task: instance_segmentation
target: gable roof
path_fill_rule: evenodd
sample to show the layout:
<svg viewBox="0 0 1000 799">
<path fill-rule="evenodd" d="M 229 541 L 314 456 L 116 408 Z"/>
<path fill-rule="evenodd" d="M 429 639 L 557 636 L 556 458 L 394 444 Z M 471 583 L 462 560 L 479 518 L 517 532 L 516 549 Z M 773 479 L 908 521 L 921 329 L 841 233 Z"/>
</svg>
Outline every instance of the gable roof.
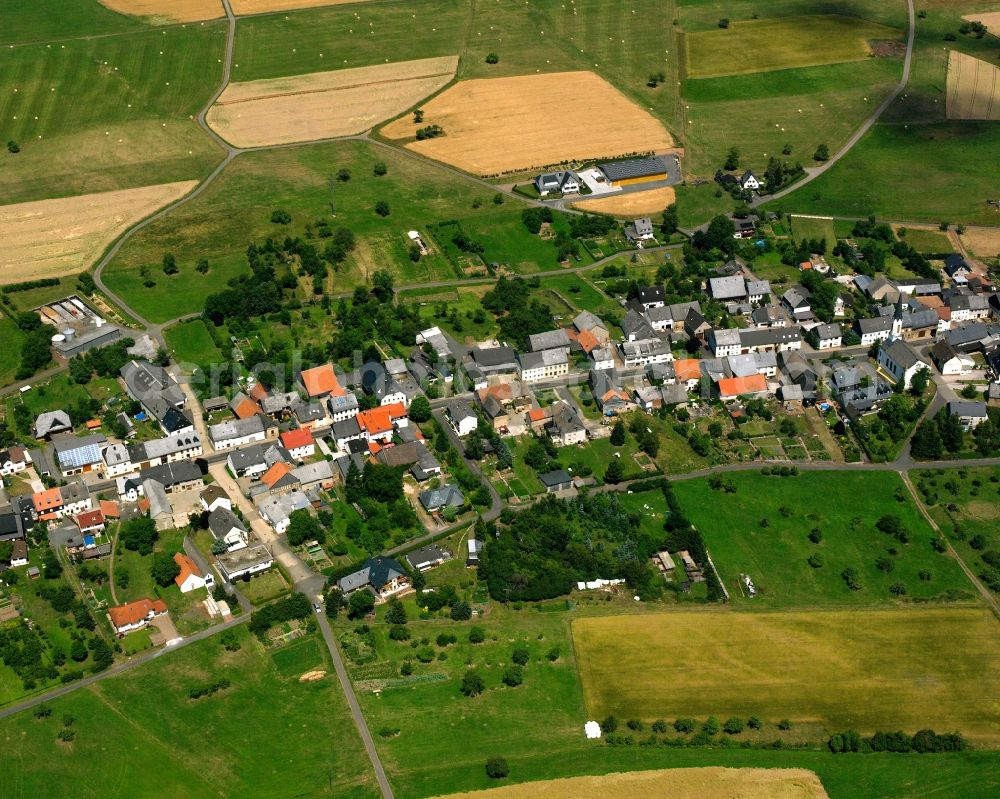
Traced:
<svg viewBox="0 0 1000 799">
<path fill-rule="evenodd" d="M 180 572 L 175 578 L 175 584 L 179 587 L 191 576 L 201 577 L 200 571 L 192 559 L 185 554 L 178 552 L 174 554 L 174 560 L 180 568 Z"/>
<path fill-rule="evenodd" d="M 315 440 L 311 429 L 307 428 L 297 428 L 281 434 L 280 439 L 282 444 L 286 449 L 290 450 L 314 444 Z"/>
<path fill-rule="evenodd" d="M 300 376 L 302 383 L 311 398 L 328 394 L 336 396 L 343 394 L 344 390 L 340 385 L 333 368 L 333 364 L 324 364 L 307 370 L 302 371 Z"/>
<path fill-rule="evenodd" d="M 108 612 L 113 624 L 117 628 L 133 625 L 146 618 L 151 614 L 158 615 L 167 612 L 167 608 L 162 599 L 151 600 L 146 597 L 128 604 L 109 608 Z"/>
<path fill-rule="evenodd" d="M 392 403 L 387 405 L 360 412 L 355 418 L 359 428 L 371 435 L 377 435 L 392 431 L 394 420 L 406 417 L 406 408 L 400 403 Z"/>
<path fill-rule="evenodd" d="M 767 383 L 763 375 L 759 374 L 755 374 L 744 377 L 725 378 L 718 381 L 719 392 L 721 396 L 730 397 L 767 391 Z"/>
<path fill-rule="evenodd" d="M 240 392 L 235 395 L 230 403 L 230 406 L 233 412 L 239 419 L 243 419 L 251 417 L 261 412 L 261 408 L 256 402 L 249 398 L 246 394 Z"/>
<path fill-rule="evenodd" d="M 701 368 L 700 361 L 696 359 L 682 359 L 674 361 L 675 378 L 680 381 L 700 380 L 701 376 Z"/>
</svg>

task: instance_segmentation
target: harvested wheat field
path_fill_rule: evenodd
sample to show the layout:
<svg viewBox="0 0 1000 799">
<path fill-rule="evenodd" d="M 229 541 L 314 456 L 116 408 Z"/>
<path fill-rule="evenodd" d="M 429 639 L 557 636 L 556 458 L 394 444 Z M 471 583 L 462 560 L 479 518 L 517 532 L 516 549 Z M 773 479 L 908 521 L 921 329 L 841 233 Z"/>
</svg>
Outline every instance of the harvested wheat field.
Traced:
<svg viewBox="0 0 1000 799">
<path fill-rule="evenodd" d="M 804 769 L 776 769 L 704 767 L 655 770 L 568 778 L 531 782 L 478 791 L 453 794 L 438 799 L 531 799 L 542 796 L 548 799 L 623 799 L 640 796 L 649 799 L 735 799 L 752 796 L 756 799 L 825 799 L 827 794 L 816 774 Z"/>
<path fill-rule="evenodd" d="M 980 258 L 991 258 L 1000 256 L 1000 227 L 973 227 L 969 226 L 961 236 L 962 243 L 971 253 Z"/>
<path fill-rule="evenodd" d="M 175 22 L 187 22 L 216 19 L 223 16 L 224 12 L 221 0 L 100 0 L 101 4 L 114 11 L 126 15 L 147 17 L 154 21 Z"/>
<path fill-rule="evenodd" d="M 947 118 L 952 119 L 985 120 L 1000 120 L 1000 69 L 989 63 L 952 49 L 949 55 L 947 74 L 947 91 L 946 100 Z"/>
<path fill-rule="evenodd" d="M 348 3 L 363 2 L 367 0 L 230 0 L 230 4 L 234 14 L 238 16 L 299 9 L 338 5 Z"/>
<path fill-rule="evenodd" d="M 406 143 L 407 148 L 481 176 L 531 170 L 565 162 L 614 157 L 639 152 L 661 151 L 673 146 L 672 139 L 661 123 L 591 71 L 571 72 L 462 81 L 423 105 L 423 125 L 441 125 L 444 136 Z M 392 122 L 380 131 L 391 139 L 412 139 L 417 127 L 409 116 Z"/>
<path fill-rule="evenodd" d="M 379 122 L 396 116 L 445 85 L 453 78 L 458 62 L 457 55 L 280 78 L 229 84 L 207 115 L 207 121 L 220 135 L 235 146 L 249 147 L 315 140 L 361 133 Z"/>
<path fill-rule="evenodd" d="M 963 15 L 962 19 L 968 21 L 978 21 L 984 24 L 992 34 L 1000 36 L 1000 11 L 989 11 L 986 12 Z"/>
<path fill-rule="evenodd" d="M 600 213 L 623 217 L 636 215 L 661 213 L 667 206 L 675 202 L 675 193 L 674 188 L 669 186 L 640 192 L 619 193 L 590 200 L 583 200 L 570 204 L 576 209 L 589 212 Z"/>
<path fill-rule="evenodd" d="M 186 181 L 137 188 L 0 206 L 0 239 L 5 245 L 0 252 L 0 284 L 74 274 L 88 267 L 112 241 L 128 227 L 163 206 L 185 195 L 197 185 L 197 181 Z"/>
</svg>

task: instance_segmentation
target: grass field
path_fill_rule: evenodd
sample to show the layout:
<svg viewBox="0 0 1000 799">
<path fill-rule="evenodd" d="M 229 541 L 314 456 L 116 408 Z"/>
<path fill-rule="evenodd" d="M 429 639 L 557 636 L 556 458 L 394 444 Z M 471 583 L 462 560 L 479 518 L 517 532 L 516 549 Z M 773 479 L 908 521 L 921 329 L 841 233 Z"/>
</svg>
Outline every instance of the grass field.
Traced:
<svg viewBox="0 0 1000 799">
<path fill-rule="evenodd" d="M 643 796 L 652 799 L 729 799 L 749 791 L 752 795 L 772 799 L 821 799 L 827 796 L 816 774 L 803 770 L 770 770 L 704 768 L 700 769 L 672 769 L 610 774 L 598 777 L 585 777 L 540 781 L 473 792 L 449 795 L 443 799 L 527 799 L 543 795 L 551 799 L 577 799 L 582 796 L 623 797 Z"/>
<path fill-rule="evenodd" d="M 801 213 L 831 214 L 858 217 L 876 216 L 933 222 L 942 220 L 990 225 L 1000 225 L 1000 211 L 986 204 L 986 199 L 995 199 L 1000 170 L 995 160 L 984 155 L 1000 150 L 1000 126 L 987 122 L 946 122 L 914 126 L 880 124 L 876 126 L 833 168 L 806 186 L 779 201 L 781 208 Z M 913 169 L 914 162 L 923 164 L 919 174 Z"/>
<path fill-rule="evenodd" d="M 225 29 L 221 22 L 121 35 L 0 49 L 0 112 L 5 140 L 16 140 L 22 149 L 17 155 L 4 152 L 0 162 L 0 196 L 11 202 L 201 177 L 222 154 L 189 119 L 207 99 L 220 78 Z"/>
<path fill-rule="evenodd" d="M 328 281 L 329 292 L 349 292 L 376 270 L 385 269 L 395 272 L 398 284 L 455 278 L 460 275 L 439 247 L 415 264 L 408 258 L 406 232 L 415 229 L 427 234 L 430 223 L 459 218 L 469 234 L 483 235 L 487 259 L 524 264 L 526 272 L 555 267 L 555 244 L 530 235 L 519 219 L 521 204 L 508 198 L 502 206 L 493 204 L 493 193 L 390 150 L 358 142 L 341 142 L 243 154 L 200 197 L 143 230 L 125 245 L 103 274 L 108 286 L 149 320 L 163 321 L 202 309 L 205 295 L 223 288 L 230 277 L 248 270 L 245 260 L 246 245 L 270 236 L 304 235 L 306 224 L 322 219 L 351 228 L 359 242 L 354 253 Z M 162 273 L 160 263 L 165 252 L 176 254 L 180 272 L 170 278 Z M 272 210 L 286 209 L 293 218 L 289 226 L 270 223 Z M 377 200 L 388 201 L 392 213 L 383 219 L 373 211 Z M 389 172 L 380 178 L 372 175 L 375 162 L 385 162 Z M 205 257 L 211 266 L 206 275 L 195 272 L 195 264 Z M 146 289 L 140 271 L 145 265 L 156 286 Z M 340 168 L 349 168 L 352 178 L 346 183 L 334 179 Z"/>
<path fill-rule="evenodd" d="M 209 333 L 204 320 L 196 319 L 168 328 L 164 333 L 166 342 L 175 361 L 183 366 L 196 366 L 204 370 L 212 364 L 224 361 L 222 354 Z"/>
<path fill-rule="evenodd" d="M 805 473 L 793 478 L 777 478 L 750 472 L 726 476 L 736 487 L 735 494 L 712 490 L 704 478 L 677 482 L 675 492 L 691 521 L 701 530 L 720 575 L 736 604 L 769 607 L 791 607 L 874 604 L 895 600 L 889 586 L 902 582 L 910 599 L 928 600 L 954 592 L 971 597 L 971 586 L 953 560 L 931 548 L 932 531 L 905 492 L 901 479 L 895 473 Z M 905 545 L 874 528 L 884 513 L 898 516 L 911 539 Z M 745 598 L 739 584 L 739 574 L 748 573 L 760 593 L 753 599 Z M 861 590 L 850 590 L 841 575 L 845 567 L 857 570 Z M 893 563 L 890 574 L 879 570 L 874 562 L 884 556 Z M 807 561 L 815 553 L 824 559 L 821 568 L 812 568 Z M 823 539 L 816 545 L 808 537 L 817 528 Z M 921 570 L 930 571 L 931 580 L 919 579 Z"/>
<path fill-rule="evenodd" d="M 871 52 L 867 42 L 874 40 L 897 40 L 901 32 L 857 17 L 834 15 L 817 15 L 731 22 L 728 28 L 686 34 L 687 76 L 693 78 L 726 76 L 867 59 Z"/>
<path fill-rule="evenodd" d="M 21 0 L 0 0 L 0 18 L 5 22 L 0 30 L 0 44 L 17 43 L 21 44 L 86 35 L 118 33 L 140 30 L 144 27 L 139 21 L 115 13 L 91 0 L 55 0 L 46 4 L 26 3 Z"/>
<path fill-rule="evenodd" d="M 939 254 L 953 252 L 955 248 L 947 234 L 935 230 L 907 228 L 905 234 L 902 238 L 909 244 L 922 253 Z"/>
<path fill-rule="evenodd" d="M 280 650 L 273 660 L 242 627 L 237 627 L 240 651 L 227 653 L 216 636 L 131 672 L 52 701 L 53 716 L 39 723 L 28 711 L 0 722 L 0 741 L 18 740 L 18 747 L 4 746 L 0 752 L 9 797 L 70 793 L 83 797 L 105 797 L 126 791 L 129 796 L 178 795 L 205 797 L 236 794 L 277 797 L 290 795 L 373 797 L 378 793 L 341 691 L 335 680 L 299 683 L 298 674 L 279 669 L 275 659 L 287 660 Z M 224 674 L 233 685 L 199 701 L 186 698 L 189 688 L 209 683 Z M 68 746 L 55 738 L 65 714 L 74 715 L 76 739 Z M 329 668 L 326 654 L 316 645 L 309 665 Z"/>
<path fill-rule="evenodd" d="M 791 236 L 797 242 L 803 239 L 814 240 L 825 239 L 831 250 L 836 239 L 832 219 L 827 217 L 821 218 L 792 215 L 791 220 Z"/>
<path fill-rule="evenodd" d="M 20 363 L 20 346 L 25 337 L 14 321 L 14 320 L 6 316 L 0 316 L 0 341 L 4 341 L 4 346 L 0 350 L 0 384 L 6 385 L 12 382 Z"/>
<path fill-rule="evenodd" d="M 996 619 L 984 608 L 784 613 L 681 612 L 665 614 L 578 620 L 572 626 L 586 705 L 593 719 L 611 713 L 621 718 L 729 717 L 756 714 L 765 719 L 818 722 L 831 732 L 852 728 L 862 731 L 930 728 L 956 730 L 987 745 L 1000 740 L 1000 708 L 981 699 L 1000 690 L 1000 678 L 990 665 L 1000 654 Z"/>
</svg>

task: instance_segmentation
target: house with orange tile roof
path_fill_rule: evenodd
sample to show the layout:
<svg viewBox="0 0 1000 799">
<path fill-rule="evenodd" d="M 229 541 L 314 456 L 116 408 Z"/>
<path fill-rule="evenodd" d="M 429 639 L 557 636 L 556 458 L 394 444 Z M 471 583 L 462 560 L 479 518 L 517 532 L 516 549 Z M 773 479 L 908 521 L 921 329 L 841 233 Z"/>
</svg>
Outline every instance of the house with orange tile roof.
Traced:
<svg viewBox="0 0 1000 799">
<path fill-rule="evenodd" d="M 551 411 L 547 408 L 536 408 L 528 411 L 526 415 L 530 427 L 532 431 L 539 432 L 543 431 L 551 418 Z"/>
<path fill-rule="evenodd" d="M 324 364 L 307 370 L 303 370 L 300 374 L 300 380 L 309 398 L 317 398 L 342 395 L 346 392 L 340 385 L 332 364 Z"/>
<path fill-rule="evenodd" d="M 120 518 L 120 507 L 118 503 L 114 501 L 104 500 L 99 500 L 99 508 L 105 519 L 116 519 Z"/>
<path fill-rule="evenodd" d="M 717 385 L 720 398 L 729 399 L 741 396 L 764 396 L 770 393 L 765 377 L 759 373 L 743 377 L 724 378 L 719 380 Z"/>
<path fill-rule="evenodd" d="M 408 420 L 405 406 L 401 403 L 394 403 L 360 412 L 356 418 L 359 428 L 369 442 L 376 440 L 386 442 L 392 441 L 393 432 L 396 425 L 403 427 L 407 426 Z"/>
<path fill-rule="evenodd" d="M 167 607 L 161 599 L 152 600 L 144 598 L 136 601 L 108 609 L 108 618 L 120 637 L 131 631 L 144 627 L 157 616 L 167 613 Z"/>
<path fill-rule="evenodd" d="M 45 521 L 58 518 L 59 514 L 63 507 L 63 501 L 59 487 L 45 490 L 34 494 L 32 500 L 34 511 L 39 520 Z"/>
<path fill-rule="evenodd" d="M 268 391 L 262 383 L 258 382 L 257 381 L 248 393 L 251 399 L 258 403 L 263 402 L 268 395 Z"/>
<path fill-rule="evenodd" d="M 674 361 L 675 380 L 679 383 L 685 384 L 687 390 L 692 390 L 698 386 L 702 377 L 700 360 L 696 359 L 682 359 Z"/>
<path fill-rule="evenodd" d="M 104 532 L 106 524 L 103 513 L 99 510 L 92 510 L 75 516 L 74 521 L 82 534 L 94 534 Z"/>
<path fill-rule="evenodd" d="M 308 428 L 299 428 L 282 433 L 280 437 L 281 443 L 294 459 L 301 461 L 315 454 L 315 440 L 312 431 Z"/>
<path fill-rule="evenodd" d="M 194 561 L 184 553 L 179 552 L 174 554 L 174 560 L 180 568 L 180 572 L 175 578 L 175 583 L 183 594 L 206 586 L 206 579 L 201 573 Z"/>
<path fill-rule="evenodd" d="M 261 475 L 260 482 L 273 494 L 285 493 L 293 490 L 299 486 L 299 481 L 292 474 L 292 466 L 282 461 L 275 463 Z"/>
<path fill-rule="evenodd" d="M 234 415 L 239 419 L 244 419 L 249 418 L 261 413 L 261 408 L 258 403 L 248 397 L 245 393 L 239 392 L 233 398 L 230 403 L 230 407 Z"/>
</svg>

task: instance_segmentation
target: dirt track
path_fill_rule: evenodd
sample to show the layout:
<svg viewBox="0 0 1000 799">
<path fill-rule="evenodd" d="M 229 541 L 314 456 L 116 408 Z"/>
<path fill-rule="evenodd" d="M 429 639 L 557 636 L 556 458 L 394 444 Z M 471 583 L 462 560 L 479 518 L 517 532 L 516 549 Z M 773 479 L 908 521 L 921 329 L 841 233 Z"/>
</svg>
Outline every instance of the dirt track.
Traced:
<svg viewBox="0 0 1000 799">
<path fill-rule="evenodd" d="M 440 124 L 446 135 L 405 144 L 409 149 L 481 176 L 530 170 L 570 161 L 607 158 L 639 152 L 663 151 L 674 146 L 671 138 L 660 122 L 591 71 L 559 73 L 462 81 L 423 105 L 423 125 Z M 386 125 L 381 132 L 390 139 L 411 139 L 418 129 L 409 115 Z"/>
<path fill-rule="evenodd" d="M 89 267 L 107 245 L 125 229 L 157 209 L 183 196 L 197 186 L 197 181 L 185 181 L 138 188 L 0 206 L 0 239 L 5 245 L 0 251 L 0 283 L 5 284 L 77 273 Z"/>
<path fill-rule="evenodd" d="M 167 22 L 187 22 L 216 19 L 225 15 L 221 0 L 99 0 L 105 7 L 122 14 L 146 17 Z"/>
<path fill-rule="evenodd" d="M 650 799 L 733 799 L 752 796 L 756 799 L 824 799 L 828 796 L 816 773 L 803 769 L 776 769 L 704 767 L 642 771 L 531 782 L 451 795 L 437 799 L 531 799 L 544 796 L 548 799 L 616 799 L 641 796 Z"/>
<path fill-rule="evenodd" d="M 661 213 L 667 206 L 675 202 L 675 191 L 673 187 L 663 187 L 647 191 L 619 194 L 571 203 L 572 207 L 583 211 L 601 213 L 624 217 L 632 215 L 653 214 Z"/>
<path fill-rule="evenodd" d="M 282 78 L 229 84 L 207 116 L 207 121 L 217 133 L 235 146 L 246 147 L 278 144 L 357 134 L 384 120 L 397 115 L 448 83 L 454 75 L 458 60 L 457 55 Z"/>
</svg>

